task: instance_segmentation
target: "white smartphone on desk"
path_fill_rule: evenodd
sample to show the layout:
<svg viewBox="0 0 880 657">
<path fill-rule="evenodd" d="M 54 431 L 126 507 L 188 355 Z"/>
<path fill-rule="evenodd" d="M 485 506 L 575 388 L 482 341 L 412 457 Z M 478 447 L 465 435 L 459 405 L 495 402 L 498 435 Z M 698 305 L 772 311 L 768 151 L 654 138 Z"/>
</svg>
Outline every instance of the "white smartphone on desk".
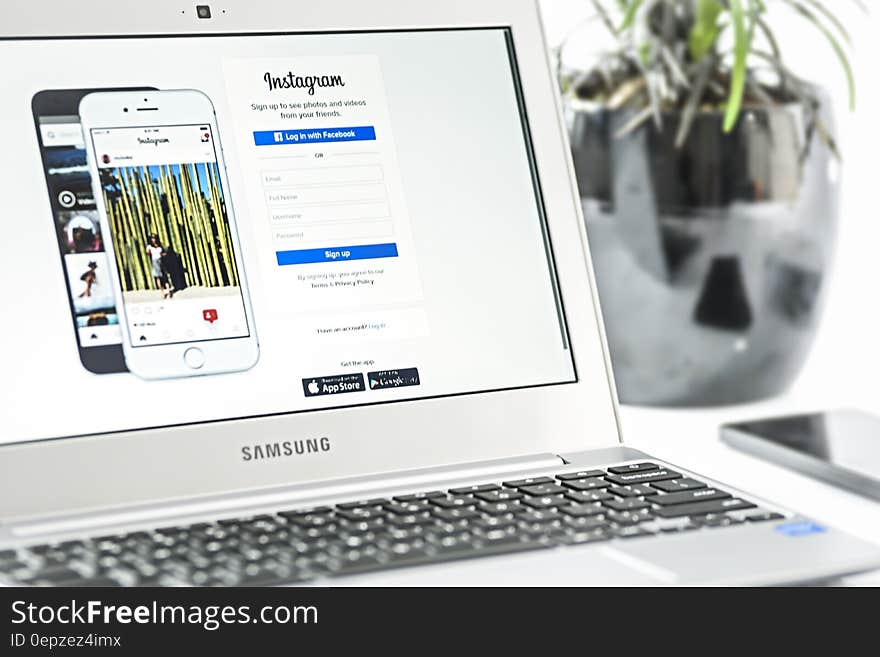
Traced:
<svg viewBox="0 0 880 657">
<path fill-rule="evenodd" d="M 112 276 L 122 328 L 124 354 L 128 370 L 146 379 L 196 376 L 251 369 L 259 358 L 259 348 L 213 104 L 205 94 L 194 90 L 102 92 L 85 95 L 79 106 L 96 201 L 111 263 Z"/>
<path fill-rule="evenodd" d="M 721 428 L 721 439 L 735 448 L 880 501 L 880 418 L 863 412 L 845 409 L 818 413 L 765 419 L 725 425 Z"/>
</svg>

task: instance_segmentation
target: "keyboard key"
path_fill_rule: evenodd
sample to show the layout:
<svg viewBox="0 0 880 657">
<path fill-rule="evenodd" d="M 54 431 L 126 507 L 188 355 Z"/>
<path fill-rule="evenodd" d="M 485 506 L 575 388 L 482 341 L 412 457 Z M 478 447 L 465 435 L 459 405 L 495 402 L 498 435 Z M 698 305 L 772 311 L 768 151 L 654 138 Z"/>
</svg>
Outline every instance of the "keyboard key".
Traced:
<svg viewBox="0 0 880 657">
<path fill-rule="evenodd" d="M 382 562 L 379 556 L 380 552 L 377 550 L 350 550 L 340 556 L 339 562 L 332 572 L 339 575 L 355 573 L 373 569 L 381 566 Z"/>
<path fill-rule="evenodd" d="M 696 516 L 714 513 L 723 513 L 728 511 L 755 508 L 755 504 L 736 498 L 717 500 L 676 505 L 661 508 L 656 511 L 657 516 L 664 518 L 669 518 L 689 516 Z"/>
<path fill-rule="evenodd" d="M 393 499 L 398 502 L 413 502 L 421 500 L 428 500 L 436 498 L 446 497 L 446 493 L 443 491 L 430 491 L 420 493 L 396 496 Z"/>
<path fill-rule="evenodd" d="M 7 559 L 0 562 L 0 572 L 12 572 L 16 571 L 20 569 L 27 568 L 27 563 L 20 560 L 14 559 Z"/>
<path fill-rule="evenodd" d="M 659 469 L 659 466 L 653 463 L 645 462 L 640 463 L 628 464 L 619 466 L 609 467 L 608 471 L 613 474 L 621 474 L 642 472 L 655 470 Z"/>
<path fill-rule="evenodd" d="M 477 485 L 461 487 L 449 489 L 449 493 L 453 495 L 463 495 L 481 492 L 486 492 L 500 489 L 500 486 L 493 484 L 484 484 L 480 485 Z"/>
<path fill-rule="evenodd" d="M 347 510 L 352 510 L 360 508 L 371 509 L 369 508 L 380 507 L 390 502 L 390 500 L 383 498 L 374 498 L 355 502 L 341 503 L 336 505 L 336 509 Z"/>
<path fill-rule="evenodd" d="M 600 530 L 606 530 L 610 528 L 608 521 L 603 518 L 594 516 L 592 517 L 566 517 L 563 522 L 564 527 L 573 529 L 578 532 Z"/>
<path fill-rule="evenodd" d="M 662 481 L 651 484 L 652 487 L 664 492 L 669 493 L 706 488 L 707 484 L 694 479 L 687 477 L 670 481 Z"/>
<path fill-rule="evenodd" d="M 398 528 L 404 528 L 416 526 L 423 526 L 436 524 L 434 519 L 429 513 L 418 513 L 420 514 L 398 515 L 392 516 L 388 519 L 386 524 Z"/>
<path fill-rule="evenodd" d="M 652 470 L 616 475 L 609 475 L 605 478 L 611 482 L 622 485 L 626 485 L 667 480 L 681 478 L 681 473 L 666 469 L 654 469 Z"/>
<path fill-rule="evenodd" d="M 584 470 L 561 475 L 557 475 L 557 479 L 561 481 L 566 481 L 598 477 L 603 477 L 606 473 L 602 470 L 595 469 L 593 470 Z"/>
<path fill-rule="evenodd" d="M 432 522 L 432 525 L 418 525 L 403 527 L 387 526 L 382 533 L 369 533 L 362 535 L 365 543 L 369 544 L 374 543 L 380 540 L 411 540 L 420 537 L 424 538 L 428 531 L 433 531 L 435 526 Z M 356 536 L 349 538 L 360 538 Z"/>
<path fill-rule="evenodd" d="M 617 498 L 602 502 L 602 505 L 616 511 L 629 511 L 645 509 L 650 509 L 650 504 L 649 503 L 636 498 L 615 499 Z"/>
<path fill-rule="evenodd" d="M 760 512 L 747 515 L 744 519 L 749 522 L 763 522 L 783 519 L 786 517 L 782 514 L 773 512 Z"/>
<path fill-rule="evenodd" d="M 564 497 L 560 495 L 556 495 L 554 496 L 531 497 L 525 498 L 522 502 L 522 504 L 535 509 L 546 509 L 566 505 L 570 502 Z"/>
<path fill-rule="evenodd" d="M 643 510 L 623 511 L 617 511 L 609 510 L 605 517 L 610 521 L 618 525 L 625 526 L 638 524 L 649 521 L 654 519 L 654 515 L 650 510 L 642 509 Z"/>
<path fill-rule="evenodd" d="M 434 517 L 449 522 L 454 522 L 462 520 L 467 520 L 479 517 L 478 513 L 472 509 L 468 508 L 454 508 L 444 509 L 434 509 L 433 512 Z"/>
<path fill-rule="evenodd" d="M 562 516 L 559 513 L 556 509 L 545 509 L 541 510 L 530 510 L 518 516 L 520 520 L 532 523 L 547 523 L 558 522 Z"/>
<path fill-rule="evenodd" d="M 577 504 L 575 505 L 571 505 L 559 507 L 559 512 L 567 516 L 574 517 L 589 517 L 603 514 L 604 512 L 601 506 L 597 504 Z"/>
<path fill-rule="evenodd" d="M 509 515 L 507 516 L 499 516 L 487 518 L 480 518 L 473 521 L 472 526 L 477 529 L 485 531 L 490 531 L 500 529 L 506 529 L 516 527 L 516 521 L 514 515 Z"/>
<path fill-rule="evenodd" d="M 541 496 L 556 495 L 567 491 L 564 487 L 558 485 L 551 481 L 552 482 L 532 485 L 524 486 L 519 489 L 522 493 L 533 496 Z"/>
<path fill-rule="evenodd" d="M 532 537 L 548 536 L 557 533 L 562 527 L 562 521 L 558 520 L 552 523 L 536 523 L 520 520 L 517 524 L 518 530 Z"/>
<path fill-rule="evenodd" d="M 381 516 L 368 519 L 347 520 L 341 525 L 341 529 L 349 533 L 365 533 L 375 531 L 384 527 L 385 523 L 385 518 Z M 307 537 L 314 538 L 315 534 Z"/>
<path fill-rule="evenodd" d="M 460 533 L 440 536 L 431 539 L 431 544 L 438 553 L 448 555 L 456 555 L 473 552 L 476 550 L 474 542 L 474 537 L 468 533 Z"/>
<path fill-rule="evenodd" d="M 186 528 L 181 526 L 170 526 L 153 529 L 154 532 L 160 534 L 168 536 L 179 536 L 188 534 Z M 97 542 L 118 543 L 123 539 L 123 535 L 109 535 L 92 539 Z M 238 518 L 232 519 L 225 519 L 218 521 L 218 525 L 239 525 L 246 521 L 246 519 Z"/>
<path fill-rule="evenodd" d="M 315 507 L 282 511 L 276 514 L 285 518 L 291 518 L 309 515 L 327 514 L 334 510 L 328 506 L 318 506 L 320 507 Z"/>
<path fill-rule="evenodd" d="M 407 515 L 424 511 L 428 508 L 427 504 L 427 500 L 418 500 L 420 501 L 402 503 L 398 502 L 384 505 L 385 510 L 393 514 L 402 515 Z"/>
<path fill-rule="evenodd" d="M 517 500 L 523 498 L 523 493 L 516 490 L 502 489 L 476 493 L 473 497 L 488 502 L 503 502 Z"/>
<path fill-rule="evenodd" d="M 619 497 L 641 497 L 656 494 L 656 490 L 647 485 L 636 484 L 631 486 L 617 486 L 609 488 L 608 492 Z"/>
<path fill-rule="evenodd" d="M 545 484 L 550 484 L 554 481 L 551 477 L 543 476 L 542 477 L 528 478 L 517 480 L 503 482 L 504 486 L 512 488 L 518 488 L 526 486 Z"/>
<path fill-rule="evenodd" d="M 731 497 L 729 493 L 713 488 L 704 488 L 695 490 L 672 493 L 668 493 L 664 495 L 653 495 L 646 498 L 649 502 L 655 503 L 662 506 L 666 506 L 696 502 L 723 499 Z"/>
<path fill-rule="evenodd" d="M 726 515 L 722 515 L 705 521 L 701 523 L 703 526 L 712 528 L 723 527 L 727 527 L 744 523 L 746 521 Z"/>
<path fill-rule="evenodd" d="M 305 514 L 307 515 L 293 517 L 290 521 L 290 525 L 305 528 L 325 526 L 325 525 L 332 524 L 334 520 L 333 516 L 326 514 Z"/>
<path fill-rule="evenodd" d="M 565 497 L 577 503 L 588 503 L 601 502 L 606 500 L 613 499 L 613 496 L 603 490 L 595 490 L 593 491 L 570 491 L 566 492 Z"/>
<path fill-rule="evenodd" d="M 614 535 L 618 538 L 627 539 L 650 536 L 654 535 L 654 532 L 638 526 L 628 526 L 626 527 L 621 527 L 615 530 L 614 531 Z"/>
<path fill-rule="evenodd" d="M 400 565 L 407 563 L 427 562 L 430 555 L 425 541 L 419 542 L 403 542 L 392 544 L 387 547 L 388 551 L 385 556 L 390 562 Z"/>
<path fill-rule="evenodd" d="M 79 576 L 69 579 L 43 578 L 31 582 L 36 585 L 44 584 L 51 586 L 96 587 L 118 587 L 122 584 L 117 580 L 109 577 L 101 577 L 85 578 Z"/>
<path fill-rule="evenodd" d="M 563 485 L 568 488 L 579 491 L 585 491 L 602 489 L 610 487 L 611 484 L 600 478 L 586 478 L 588 479 L 572 480 L 565 481 Z"/>
<path fill-rule="evenodd" d="M 40 580 L 55 583 L 55 585 L 63 585 L 64 582 L 76 581 L 84 579 L 83 574 L 73 568 L 66 566 L 56 566 L 48 568 L 43 568 L 35 571 L 30 580 Z"/>
<path fill-rule="evenodd" d="M 251 524 L 263 522 L 274 522 L 276 519 L 274 515 L 266 514 L 260 514 L 262 515 L 250 516 L 241 520 L 241 524 Z M 201 528 L 201 522 L 198 527 L 193 525 L 185 527 L 186 532 Z"/>
<path fill-rule="evenodd" d="M 431 499 L 429 503 L 444 508 L 463 508 L 475 506 L 476 500 L 469 496 L 458 496 L 460 497 L 439 498 Z"/>
<path fill-rule="evenodd" d="M 517 502 L 480 502 L 477 506 L 477 510 L 490 515 L 496 515 L 522 512 L 526 508 Z"/>
<path fill-rule="evenodd" d="M 612 534 L 604 528 L 580 531 L 575 530 L 567 533 L 562 539 L 562 542 L 568 545 L 577 545 L 610 540 L 612 538 Z"/>
</svg>

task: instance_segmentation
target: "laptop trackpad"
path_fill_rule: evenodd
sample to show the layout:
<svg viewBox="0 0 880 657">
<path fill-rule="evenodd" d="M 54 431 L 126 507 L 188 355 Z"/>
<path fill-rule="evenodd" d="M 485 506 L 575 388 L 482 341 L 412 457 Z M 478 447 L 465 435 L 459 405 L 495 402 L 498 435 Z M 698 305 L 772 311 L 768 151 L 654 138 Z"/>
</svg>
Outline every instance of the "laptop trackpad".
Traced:
<svg viewBox="0 0 880 657">
<path fill-rule="evenodd" d="M 545 550 L 498 557 L 482 558 L 340 578 L 326 581 L 334 586 L 537 586 L 667 585 L 675 583 L 676 578 L 674 573 L 606 544 Z"/>
</svg>

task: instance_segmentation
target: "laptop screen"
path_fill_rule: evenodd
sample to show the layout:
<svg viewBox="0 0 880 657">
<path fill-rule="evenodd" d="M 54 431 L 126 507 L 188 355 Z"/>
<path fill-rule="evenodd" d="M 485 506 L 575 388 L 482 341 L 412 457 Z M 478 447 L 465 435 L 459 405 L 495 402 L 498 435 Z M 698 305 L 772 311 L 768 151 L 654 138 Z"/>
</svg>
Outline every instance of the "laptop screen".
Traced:
<svg viewBox="0 0 880 657">
<path fill-rule="evenodd" d="M 3 286 L 1 442 L 6 443 L 573 383 L 577 381 L 530 142 L 510 35 L 506 29 L 477 29 L 380 32 L 0 40 L 5 81 L 0 123 L 5 142 L 0 152 L 6 239 L 0 240 L 0 280 Z M 107 118 L 123 97 L 133 100 L 128 120 Z M 178 109 L 178 120 L 166 120 L 169 105 Z"/>
</svg>

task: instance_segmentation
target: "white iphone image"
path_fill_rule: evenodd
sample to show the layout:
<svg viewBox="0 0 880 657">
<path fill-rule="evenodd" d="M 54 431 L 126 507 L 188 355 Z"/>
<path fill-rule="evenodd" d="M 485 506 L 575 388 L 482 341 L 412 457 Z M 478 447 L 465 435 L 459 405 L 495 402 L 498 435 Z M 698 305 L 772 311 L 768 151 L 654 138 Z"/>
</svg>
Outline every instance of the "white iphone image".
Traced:
<svg viewBox="0 0 880 657">
<path fill-rule="evenodd" d="M 79 106 L 95 195 L 110 263 L 122 330 L 124 354 L 128 370 L 145 379 L 197 376 L 246 370 L 257 364 L 259 349 L 213 105 L 205 94 L 192 90 L 103 92 L 86 95 Z"/>
</svg>

